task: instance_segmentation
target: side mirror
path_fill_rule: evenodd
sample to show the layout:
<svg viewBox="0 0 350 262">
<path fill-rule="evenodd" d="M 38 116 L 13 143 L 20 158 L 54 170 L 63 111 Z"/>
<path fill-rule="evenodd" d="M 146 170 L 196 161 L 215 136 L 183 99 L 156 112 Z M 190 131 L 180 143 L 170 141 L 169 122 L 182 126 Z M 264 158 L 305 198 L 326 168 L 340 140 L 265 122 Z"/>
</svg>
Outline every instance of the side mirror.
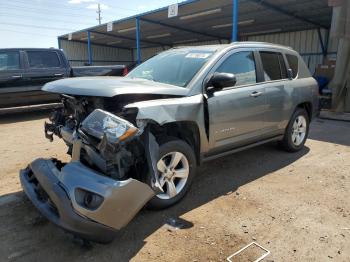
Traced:
<svg viewBox="0 0 350 262">
<path fill-rule="evenodd" d="M 287 71 L 287 75 L 289 80 L 292 80 L 294 78 L 293 73 L 293 71 L 290 67 Z"/>
<path fill-rule="evenodd" d="M 235 75 L 230 73 L 221 73 L 218 72 L 214 73 L 206 85 L 206 90 L 210 92 L 213 92 L 221 90 L 226 87 L 233 87 L 236 83 L 237 81 Z"/>
</svg>

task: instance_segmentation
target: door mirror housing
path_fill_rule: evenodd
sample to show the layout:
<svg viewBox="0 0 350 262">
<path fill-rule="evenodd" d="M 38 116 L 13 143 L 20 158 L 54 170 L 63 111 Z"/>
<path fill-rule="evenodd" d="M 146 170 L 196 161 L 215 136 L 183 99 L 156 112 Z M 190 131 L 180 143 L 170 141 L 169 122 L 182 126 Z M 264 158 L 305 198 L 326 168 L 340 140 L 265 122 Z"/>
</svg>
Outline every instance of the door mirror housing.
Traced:
<svg viewBox="0 0 350 262">
<path fill-rule="evenodd" d="M 223 73 L 217 72 L 215 73 L 214 73 L 206 85 L 206 90 L 210 92 L 213 92 L 221 90 L 224 88 L 229 87 L 234 87 L 237 81 L 235 75 L 230 73 Z"/>
<path fill-rule="evenodd" d="M 287 71 L 287 75 L 289 80 L 292 80 L 294 78 L 293 75 L 293 71 L 290 67 Z"/>
</svg>

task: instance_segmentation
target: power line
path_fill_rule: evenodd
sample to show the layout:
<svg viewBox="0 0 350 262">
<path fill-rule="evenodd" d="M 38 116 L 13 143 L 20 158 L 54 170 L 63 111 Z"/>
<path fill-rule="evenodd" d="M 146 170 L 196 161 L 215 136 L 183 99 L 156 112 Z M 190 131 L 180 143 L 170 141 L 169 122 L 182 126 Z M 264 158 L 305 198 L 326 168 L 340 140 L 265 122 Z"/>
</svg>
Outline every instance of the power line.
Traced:
<svg viewBox="0 0 350 262">
<path fill-rule="evenodd" d="M 55 9 L 57 8 L 72 11 L 81 11 L 85 9 L 85 8 L 75 6 L 72 4 L 69 6 L 62 4 L 57 4 L 57 1 L 54 2 L 49 4 L 51 8 L 52 7 L 55 7 Z M 12 3 L 28 5 L 29 3 L 27 2 L 20 1 L 16 0 L 12 0 L 7 2 L 8 3 Z M 33 6 L 33 4 L 31 2 L 30 5 L 32 8 Z M 41 6 L 38 8 L 42 8 Z"/>
<path fill-rule="evenodd" d="M 23 11 L 27 13 L 34 13 L 40 15 L 44 15 L 42 14 L 48 15 L 45 11 L 25 8 L 23 7 L 16 7 L 6 6 L 6 8 L 4 6 L 3 11 L 5 8 L 7 12 L 8 11 L 13 11 L 15 12 L 19 10 Z M 84 20 L 81 18 L 86 18 L 87 17 L 84 13 L 84 16 L 80 15 L 76 15 L 63 13 L 50 13 L 49 15 L 51 16 L 68 17 L 71 19 L 76 18 L 74 19 L 79 19 Z M 90 16 L 86 19 L 83 19 L 86 20 L 92 18 L 94 18 Z M 109 20 L 116 20 L 116 18 L 114 17 Z M 42 13 L 37 13 L 40 12 Z"/>
<path fill-rule="evenodd" d="M 43 7 L 38 8 L 22 6 L 14 5 L 10 5 L 3 8 L 10 9 L 20 9 L 27 11 L 27 10 L 31 10 L 36 12 L 40 11 L 47 12 L 52 12 L 52 11 L 56 12 L 56 15 L 65 16 L 76 16 L 80 17 L 80 18 L 89 16 L 90 15 L 84 14 L 84 16 L 76 14 L 70 13 L 65 12 L 64 14 L 57 14 L 57 10 L 55 9 L 41 8 Z M 92 16 L 89 17 L 93 18 L 92 17 Z"/>
<path fill-rule="evenodd" d="M 25 34 L 33 36 L 37 36 L 38 34 L 38 36 L 53 37 L 58 37 L 55 35 L 50 35 L 38 33 L 32 33 L 20 31 L 14 30 L 4 29 L 0 29 L 0 31 L 11 32 Z"/>
<path fill-rule="evenodd" d="M 51 30 L 57 30 L 70 31 L 74 30 L 71 28 L 67 28 L 51 27 L 44 26 L 32 25 L 16 23 L 13 23 L 1 22 L 2 25 L 16 26 L 25 27 L 35 28 Z"/>
<path fill-rule="evenodd" d="M 57 4 L 57 3 L 55 0 L 54 3 L 50 3 L 50 6 L 55 6 L 63 9 L 70 10 L 74 9 L 80 11 L 83 9 L 75 6 L 73 5 L 75 4 L 70 4 L 70 6 Z M 112 5 L 108 4 L 104 4 L 107 5 L 109 7 L 116 9 L 124 10 L 129 11 L 139 12 L 139 10 L 135 9 L 133 9 L 117 6 Z M 8 1 L 8 3 L 12 3 L 12 2 L 24 4 L 29 4 L 26 2 L 15 0 L 10 0 L 12 1 Z M 84 7 L 86 7 L 85 5 Z"/>
<path fill-rule="evenodd" d="M 25 18 L 29 18 L 37 20 L 42 20 L 56 22 L 67 23 L 72 24 L 72 22 L 73 21 L 63 20 L 48 18 L 41 17 L 26 15 L 19 15 L 15 14 L 7 13 L 0 12 L 0 15 L 6 15 L 10 16 L 10 18 L 14 17 Z M 75 21 L 73 23 L 75 24 L 79 24 L 87 26 L 89 26 L 89 24 L 87 23 L 83 23 Z"/>
<path fill-rule="evenodd" d="M 58 6 L 53 9 L 51 9 L 43 7 L 37 7 L 32 5 L 28 6 L 24 5 L 16 5 L 16 2 L 14 5 L 12 2 L 8 2 L 9 5 L 4 6 L 4 8 L 9 9 L 7 8 L 18 9 L 27 11 L 29 10 L 37 12 L 39 11 L 50 12 L 59 10 L 60 11 L 65 13 L 63 14 L 56 14 L 54 15 L 74 16 L 82 18 L 83 17 L 92 17 L 91 15 L 87 15 L 87 14 L 82 15 L 75 13 L 68 13 L 65 11 L 71 11 L 80 12 L 89 10 L 85 8 L 74 9 L 62 7 L 63 6 L 58 7 Z M 113 15 L 114 14 L 124 15 L 124 13 L 118 12 L 113 11 Z"/>
<path fill-rule="evenodd" d="M 8 6 L 5 8 L 9 10 L 7 11 L 17 11 L 19 10 L 24 11 L 30 13 L 34 13 L 40 15 L 45 14 L 43 15 L 48 15 L 47 13 L 38 13 L 38 10 L 27 10 L 29 9 L 22 7 L 24 8 L 12 7 Z M 82 19 L 82 16 L 80 15 L 61 14 L 55 13 L 50 13 L 49 15 L 52 16 L 60 16 L 60 17 L 64 16 L 72 18 L 77 18 Z M 44 12 L 43 10 L 42 12 Z"/>
</svg>

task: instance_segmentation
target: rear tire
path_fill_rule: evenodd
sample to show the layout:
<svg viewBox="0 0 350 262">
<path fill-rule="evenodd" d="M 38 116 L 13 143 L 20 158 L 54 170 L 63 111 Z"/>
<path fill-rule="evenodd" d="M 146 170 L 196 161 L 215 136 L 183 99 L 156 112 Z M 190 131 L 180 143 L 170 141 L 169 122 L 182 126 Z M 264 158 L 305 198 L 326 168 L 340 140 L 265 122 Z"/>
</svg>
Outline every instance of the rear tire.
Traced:
<svg viewBox="0 0 350 262">
<path fill-rule="evenodd" d="M 302 149 L 305 143 L 308 136 L 309 130 L 309 124 L 310 122 L 309 117 L 305 109 L 301 108 L 297 108 L 295 112 L 294 112 L 286 129 L 283 140 L 280 143 L 283 149 L 289 152 L 296 152 Z"/>
<path fill-rule="evenodd" d="M 176 138 L 175 140 L 168 141 L 160 145 L 159 150 L 159 154 L 160 158 L 157 163 L 157 167 L 159 172 L 159 181 L 164 191 L 165 192 L 155 195 L 148 203 L 146 208 L 153 209 L 163 209 L 173 205 L 183 198 L 189 189 L 195 175 L 196 169 L 196 158 L 193 149 L 185 142 Z"/>
</svg>

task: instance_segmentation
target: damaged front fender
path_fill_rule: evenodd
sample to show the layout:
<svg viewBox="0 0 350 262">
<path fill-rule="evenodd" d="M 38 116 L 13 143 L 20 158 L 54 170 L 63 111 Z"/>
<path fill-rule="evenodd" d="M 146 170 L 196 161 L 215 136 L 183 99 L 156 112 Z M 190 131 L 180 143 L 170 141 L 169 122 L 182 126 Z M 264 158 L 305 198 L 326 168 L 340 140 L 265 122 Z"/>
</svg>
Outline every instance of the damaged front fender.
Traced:
<svg viewBox="0 0 350 262">
<path fill-rule="evenodd" d="M 200 145 L 201 151 L 206 151 L 208 148 L 208 136 L 206 128 L 206 121 L 208 121 L 208 117 L 205 112 L 206 102 L 202 94 L 198 94 L 190 97 L 172 98 L 138 102 L 126 105 L 125 109 L 137 108 L 138 111 L 136 119 L 138 122 L 142 123 L 146 121 L 154 122 L 161 126 L 166 124 L 175 122 L 188 121 L 196 123 L 198 127 L 200 136 Z"/>
</svg>

